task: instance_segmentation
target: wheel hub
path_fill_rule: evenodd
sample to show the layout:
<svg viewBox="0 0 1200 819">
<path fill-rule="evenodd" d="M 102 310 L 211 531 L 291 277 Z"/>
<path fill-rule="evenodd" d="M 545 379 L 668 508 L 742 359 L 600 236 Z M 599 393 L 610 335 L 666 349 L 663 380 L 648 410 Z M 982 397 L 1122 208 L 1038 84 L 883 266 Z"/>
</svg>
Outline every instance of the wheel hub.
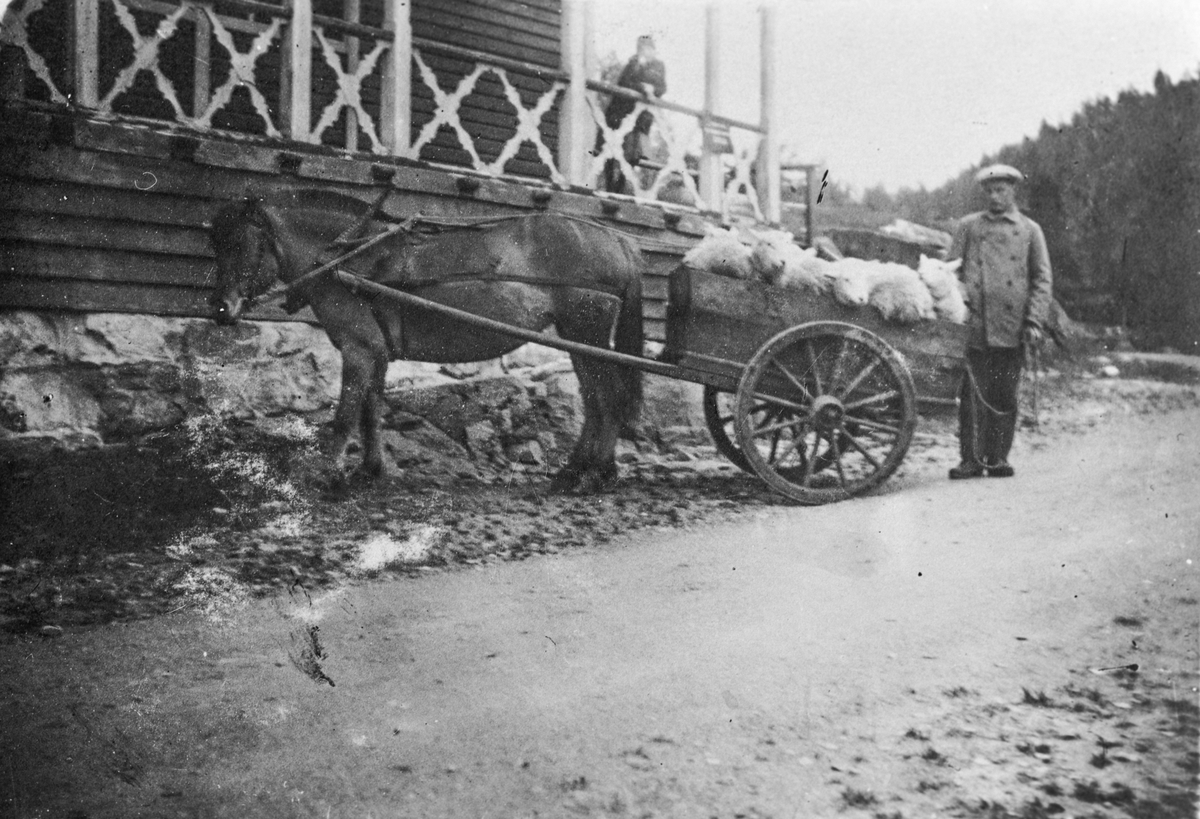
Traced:
<svg viewBox="0 0 1200 819">
<path fill-rule="evenodd" d="M 823 395 L 816 398 L 813 404 L 811 416 L 813 424 L 820 430 L 824 432 L 829 432 L 837 430 L 842 426 L 845 414 L 845 408 L 840 400 L 832 396 Z"/>
</svg>

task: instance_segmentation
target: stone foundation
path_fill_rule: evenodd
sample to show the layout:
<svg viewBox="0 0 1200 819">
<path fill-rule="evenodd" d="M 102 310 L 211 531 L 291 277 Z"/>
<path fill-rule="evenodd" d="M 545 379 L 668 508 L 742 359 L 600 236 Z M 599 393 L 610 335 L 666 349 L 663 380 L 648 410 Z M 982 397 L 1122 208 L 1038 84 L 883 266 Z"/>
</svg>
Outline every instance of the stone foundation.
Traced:
<svg viewBox="0 0 1200 819">
<path fill-rule="evenodd" d="M 320 328 L 303 323 L 244 322 L 228 328 L 204 319 L 170 318 L 130 314 L 0 310 L 0 440 L 27 437 L 55 439 L 70 444 L 116 443 L 173 427 L 188 416 L 207 412 L 242 419 L 290 414 L 325 420 L 335 407 L 340 386 L 341 357 Z M 451 365 L 393 362 L 388 375 L 389 429 L 403 433 L 430 424 L 474 457 L 536 465 L 572 443 L 583 417 L 578 388 L 567 354 L 531 344 L 498 361 Z M 648 376 L 641 430 L 656 438 L 704 437 L 698 386 Z"/>
</svg>

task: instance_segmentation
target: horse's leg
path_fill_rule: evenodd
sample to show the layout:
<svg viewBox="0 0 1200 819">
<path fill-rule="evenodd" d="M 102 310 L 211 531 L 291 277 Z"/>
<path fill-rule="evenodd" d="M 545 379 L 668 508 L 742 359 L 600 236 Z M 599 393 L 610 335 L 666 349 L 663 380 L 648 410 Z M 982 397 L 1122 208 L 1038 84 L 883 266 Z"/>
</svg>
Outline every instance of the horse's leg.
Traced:
<svg viewBox="0 0 1200 819">
<path fill-rule="evenodd" d="M 558 490 L 575 488 L 583 492 L 593 492 L 608 486 L 616 479 L 615 448 L 618 435 L 623 428 L 635 420 L 641 397 L 640 372 L 583 355 L 572 355 L 572 362 L 579 381 L 585 416 L 579 439 L 566 465 L 555 479 L 552 488 Z M 615 314 L 611 302 L 605 305 L 609 309 L 598 309 L 594 293 L 573 299 L 572 310 L 561 310 L 558 328 L 562 337 L 606 347 L 613 322 L 618 319 L 617 334 L 634 335 L 623 323 L 630 321 L 623 306 L 620 314 Z M 622 339 L 625 351 L 631 351 L 632 339 Z M 640 327 L 637 343 L 640 353 Z"/>
<path fill-rule="evenodd" d="M 623 418 L 614 411 L 613 391 L 620 388 L 614 365 L 579 356 L 573 362 L 580 383 L 581 395 L 591 399 L 584 402 L 585 423 L 575 450 L 579 458 L 577 469 L 578 480 L 575 488 L 583 494 L 608 489 L 617 479 L 615 449 L 618 435 L 623 425 Z"/>
<path fill-rule="evenodd" d="M 362 439 L 364 452 L 361 470 L 368 477 L 375 478 L 383 475 L 382 441 L 380 431 L 384 403 L 383 398 L 387 365 L 387 356 L 376 353 L 374 363 L 374 371 L 367 391 L 363 401 L 362 418 Z"/>
<path fill-rule="evenodd" d="M 572 354 L 571 360 L 580 385 L 580 395 L 583 406 L 584 418 L 576 443 L 566 463 L 555 476 L 551 484 L 551 491 L 564 492 L 576 489 L 589 471 L 596 458 L 595 443 L 598 437 L 600 409 L 597 393 L 600 386 L 594 378 L 590 367 L 591 361 L 584 357 Z"/>
<path fill-rule="evenodd" d="M 359 339 L 342 339 L 340 346 L 343 361 L 341 393 L 327 452 L 334 484 L 343 485 L 345 477 L 345 453 L 350 439 L 364 417 L 364 408 L 372 391 L 378 353 Z M 368 442 L 364 433 L 364 451 Z"/>
</svg>

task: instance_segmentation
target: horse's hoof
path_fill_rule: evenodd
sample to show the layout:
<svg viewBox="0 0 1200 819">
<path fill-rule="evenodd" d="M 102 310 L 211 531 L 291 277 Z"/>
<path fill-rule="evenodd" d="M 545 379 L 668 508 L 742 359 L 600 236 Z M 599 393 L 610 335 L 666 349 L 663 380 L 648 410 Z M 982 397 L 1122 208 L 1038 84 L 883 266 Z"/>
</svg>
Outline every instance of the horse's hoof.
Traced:
<svg viewBox="0 0 1200 819">
<path fill-rule="evenodd" d="M 557 473 L 550 483 L 550 492 L 558 494 L 566 494 L 572 492 L 580 484 L 581 476 L 577 471 L 565 469 Z"/>
<path fill-rule="evenodd" d="M 383 477 L 385 473 L 383 462 L 373 463 L 364 462 L 358 471 L 357 476 L 369 482 L 373 482 Z"/>
<path fill-rule="evenodd" d="M 617 482 L 617 476 L 615 470 L 599 469 L 586 470 L 580 477 L 576 489 L 579 494 L 586 495 L 605 493 L 612 490 Z"/>
</svg>

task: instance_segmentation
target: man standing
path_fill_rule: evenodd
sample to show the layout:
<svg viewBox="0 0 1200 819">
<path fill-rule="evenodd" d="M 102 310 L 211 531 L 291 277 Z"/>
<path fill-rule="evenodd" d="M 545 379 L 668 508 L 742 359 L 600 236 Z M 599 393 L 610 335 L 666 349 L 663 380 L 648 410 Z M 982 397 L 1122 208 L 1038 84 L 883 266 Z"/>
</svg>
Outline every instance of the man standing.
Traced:
<svg viewBox="0 0 1200 819">
<path fill-rule="evenodd" d="M 617 81 L 617 85 L 643 94 L 649 99 L 661 98 L 666 92 L 665 65 L 657 57 L 656 46 L 652 37 L 645 35 L 638 38 L 636 53 L 626 64 Z M 638 116 L 631 132 L 626 135 L 623 141 L 623 154 L 627 162 L 635 168 L 640 160 L 645 156 L 654 115 L 644 110 Z M 606 125 L 611 129 L 619 128 L 636 107 L 637 101 L 631 98 L 614 96 L 605 112 Z M 618 163 L 610 159 L 605 166 L 604 189 L 614 192 L 625 192 L 626 184 Z M 601 135 L 598 147 L 603 144 Z"/>
<path fill-rule="evenodd" d="M 976 175 L 987 196 L 987 210 L 967 216 L 959 224 L 949 258 L 962 258 L 961 274 L 970 311 L 966 374 L 960 395 L 959 428 L 961 463 L 950 470 L 950 479 L 1014 476 L 1014 468 L 1007 462 L 1017 424 L 1018 392 L 1025 347 L 1040 346 L 1051 299 L 1052 273 L 1045 239 L 1040 226 L 1016 209 L 1016 187 L 1024 175 L 1008 165 L 990 165 Z"/>
</svg>

